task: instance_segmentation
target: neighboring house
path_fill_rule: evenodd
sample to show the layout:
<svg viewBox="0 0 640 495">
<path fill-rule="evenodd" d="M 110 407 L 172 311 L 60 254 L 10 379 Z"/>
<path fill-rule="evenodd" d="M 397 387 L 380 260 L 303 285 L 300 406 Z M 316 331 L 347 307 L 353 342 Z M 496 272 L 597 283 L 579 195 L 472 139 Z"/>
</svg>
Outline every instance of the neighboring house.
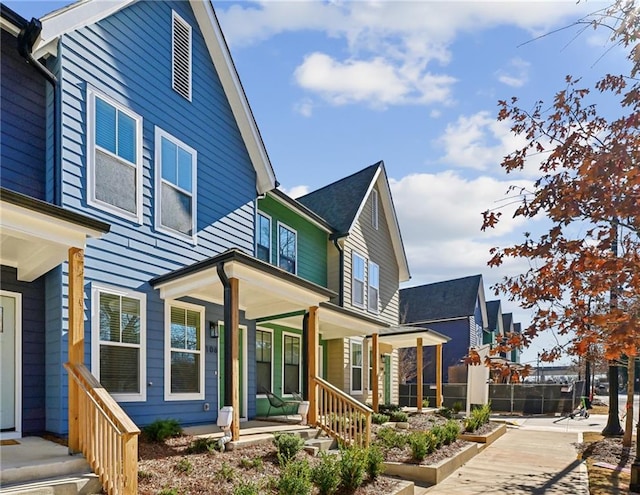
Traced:
<svg viewBox="0 0 640 495">
<path fill-rule="evenodd" d="M 486 305 L 488 322 L 487 328 L 483 335 L 483 344 L 488 344 L 493 345 L 499 342 L 504 334 L 503 327 L 501 301 L 499 300 L 494 300 L 490 301 L 487 301 Z"/>
<path fill-rule="evenodd" d="M 521 349 L 519 348 L 515 348 L 511 351 L 510 356 L 510 360 L 514 363 L 520 364 L 520 357 Z M 523 333 L 522 332 L 522 327 L 521 323 L 514 323 L 513 326 L 514 333 L 519 334 Z"/>
<path fill-rule="evenodd" d="M 443 350 L 444 383 L 450 382 L 454 377 L 448 368 L 459 366 L 471 347 L 478 347 L 482 345 L 487 331 L 488 320 L 482 275 L 475 275 L 462 278 L 400 289 L 400 312 L 402 324 L 426 327 L 451 338 Z M 435 382 L 435 372 L 432 366 L 426 366 L 425 371 L 426 384 Z M 435 363 L 434 349 L 426 348 L 424 358 L 424 363 Z"/>
<path fill-rule="evenodd" d="M 398 305 L 399 299 L 399 284 L 410 279 L 409 270 L 386 173 L 383 162 L 379 162 L 299 198 L 299 202 L 327 221 L 333 228 L 328 249 L 328 288 L 337 293 L 330 304 L 322 304 L 320 326 L 324 344 L 325 359 L 332 364 L 325 369 L 325 377 L 329 382 L 363 402 L 371 401 L 374 376 L 371 340 L 364 337 L 382 329 L 397 328 L 399 321 Z M 383 393 L 381 401 L 398 403 L 397 352 L 381 338 L 379 385 Z M 322 332 L 323 313 L 342 318 L 341 326 L 353 329 L 350 338 Z M 345 365 L 334 366 L 337 362 Z"/>
</svg>

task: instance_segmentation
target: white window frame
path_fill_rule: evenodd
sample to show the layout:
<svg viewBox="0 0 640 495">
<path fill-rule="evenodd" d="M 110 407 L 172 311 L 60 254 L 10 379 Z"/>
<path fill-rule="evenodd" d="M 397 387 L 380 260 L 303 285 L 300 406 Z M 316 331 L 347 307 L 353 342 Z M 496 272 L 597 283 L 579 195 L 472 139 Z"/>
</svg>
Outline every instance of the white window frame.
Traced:
<svg viewBox="0 0 640 495">
<path fill-rule="evenodd" d="M 143 221 L 143 165 L 142 140 L 143 118 L 115 100 L 88 86 L 87 93 L 87 127 L 86 131 L 87 137 L 87 203 L 97 208 L 126 219 L 131 220 L 141 225 Z M 95 168 L 95 154 L 97 149 L 123 163 L 122 158 L 96 145 L 95 141 L 96 97 L 130 117 L 135 121 L 136 137 L 136 164 L 124 163 L 135 168 L 136 188 L 136 214 L 96 199 Z"/>
<path fill-rule="evenodd" d="M 380 289 L 380 266 L 376 263 L 369 260 L 367 267 L 367 310 L 372 313 L 377 314 L 379 313 Z M 377 269 L 377 285 L 372 285 L 371 269 L 374 265 Z M 372 307 L 372 299 L 371 295 L 372 289 L 376 291 L 377 296 L 375 302 L 375 308 Z"/>
<path fill-rule="evenodd" d="M 377 190 L 373 188 L 372 193 L 372 225 L 375 230 L 378 230 L 379 226 L 379 198 Z"/>
<path fill-rule="evenodd" d="M 350 374 L 349 378 L 350 382 L 350 394 L 362 394 L 364 389 L 364 344 L 363 339 L 359 338 L 349 338 L 349 360 L 350 368 L 349 366 Z M 358 366 L 353 363 L 353 345 L 359 345 L 361 349 L 361 356 L 362 363 Z M 361 381 L 359 389 L 354 388 L 353 377 L 353 368 L 359 368 L 361 372 Z"/>
<path fill-rule="evenodd" d="M 164 346 L 165 350 L 164 357 L 164 401 L 183 401 L 204 400 L 205 396 L 205 360 L 206 356 L 205 351 L 206 347 L 205 342 L 205 307 L 198 305 L 175 300 L 165 300 L 164 329 Z M 171 346 L 171 307 L 200 312 L 200 341 L 201 347 L 199 351 L 188 351 L 200 355 L 200 368 L 199 372 L 200 386 L 201 390 L 197 393 L 171 393 L 171 353 L 173 349 Z M 180 352 L 186 351 L 181 348 Z"/>
<path fill-rule="evenodd" d="M 261 327 L 257 327 L 255 332 L 259 331 L 271 334 L 271 365 L 270 367 L 272 392 L 275 393 L 273 389 L 274 387 L 274 359 L 275 355 L 274 351 L 275 349 L 274 334 L 274 330 L 272 329 Z M 267 398 L 266 394 L 261 393 L 258 389 L 256 394 L 257 398 Z M 256 353 L 257 351 L 257 337 L 256 339 Z M 257 358 L 256 361 L 257 364 Z"/>
<path fill-rule="evenodd" d="M 273 258 L 272 253 L 273 249 L 272 242 L 272 229 L 273 221 L 271 216 L 262 211 L 258 210 L 256 212 L 256 229 L 255 237 L 256 235 L 255 244 L 255 253 L 256 259 L 258 256 L 258 245 L 259 229 L 258 217 L 261 216 L 265 217 L 269 223 L 269 241 L 268 239 L 269 247 L 269 259 L 267 262 L 271 264 Z M 297 238 L 296 241 L 297 244 Z"/>
<path fill-rule="evenodd" d="M 131 290 L 126 288 L 118 287 L 97 283 L 92 283 L 91 286 L 91 350 L 91 367 L 92 373 L 100 382 L 100 345 L 102 341 L 100 339 L 100 294 L 104 293 L 138 300 L 140 304 L 140 343 L 138 344 L 139 352 L 139 378 L 140 382 L 139 386 L 140 392 L 137 394 L 119 394 L 115 393 L 111 394 L 117 402 L 142 402 L 146 401 L 147 393 L 147 366 L 146 362 L 147 334 L 146 294 L 141 292 Z M 113 345 L 119 343 L 109 342 L 105 342 L 106 345 Z M 134 344 L 126 344 L 125 347 L 134 347 Z"/>
<path fill-rule="evenodd" d="M 352 262 L 351 273 L 352 277 L 351 292 L 351 301 L 354 306 L 364 309 L 366 306 L 366 286 L 367 288 L 366 279 L 367 269 L 368 263 L 366 258 L 355 251 L 352 251 Z M 357 278 L 356 279 L 355 262 L 356 257 L 363 261 L 363 279 L 361 280 Z M 362 282 L 362 303 L 356 302 L 354 297 L 355 291 L 355 281 Z"/>
<path fill-rule="evenodd" d="M 296 333 L 283 331 L 281 338 L 282 345 L 281 360 L 281 397 L 292 397 L 292 394 L 285 394 L 284 390 L 285 386 L 285 336 L 291 336 L 297 338 L 299 341 L 299 365 L 298 382 L 299 386 L 302 386 L 302 357 L 303 353 L 302 344 L 302 335 Z M 300 389 L 298 392 L 302 392 Z"/>
<path fill-rule="evenodd" d="M 191 102 L 192 101 L 193 83 L 193 35 L 192 26 L 182 17 L 172 9 L 171 41 L 172 39 L 172 64 L 171 68 L 172 80 L 172 89 L 179 95 Z M 176 88 L 174 73 L 175 63 L 175 39 L 173 33 L 173 26 L 176 21 L 188 28 L 189 34 L 189 72 L 188 76 L 189 91 L 188 98 L 179 91 Z"/>
<path fill-rule="evenodd" d="M 155 224 L 157 230 L 176 238 L 190 241 L 193 245 L 197 244 L 197 173 L 198 169 L 197 164 L 198 159 L 196 150 L 162 129 L 156 125 L 155 130 L 155 148 L 154 150 L 155 158 Z M 192 235 L 185 234 L 162 224 L 162 203 L 161 199 L 162 185 L 164 181 L 162 177 L 162 156 L 161 149 L 162 137 L 191 154 L 193 158 L 192 167 L 192 192 L 190 193 L 181 189 L 175 184 L 168 183 L 173 187 L 186 194 L 191 194 L 192 204 Z"/>
<path fill-rule="evenodd" d="M 290 231 L 295 235 L 295 271 L 292 273 L 297 275 L 298 271 L 298 264 L 299 266 L 298 259 L 298 232 L 294 229 L 286 224 L 282 222 L 278 221 L 277 224 L 278 228 L 277 233 L 277 249 L 278 255 L 277 262 L 277 266 L 280 267 L 281 250 L 280 247 L 280 231 L 281 227 Z"/>
</svg>

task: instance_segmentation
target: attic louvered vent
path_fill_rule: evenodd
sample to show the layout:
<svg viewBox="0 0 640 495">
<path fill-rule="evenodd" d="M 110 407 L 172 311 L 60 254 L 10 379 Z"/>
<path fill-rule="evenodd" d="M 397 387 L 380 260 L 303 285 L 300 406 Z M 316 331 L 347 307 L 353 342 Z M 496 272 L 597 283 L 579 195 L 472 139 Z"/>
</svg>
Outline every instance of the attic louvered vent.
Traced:
<svg viewBox="0 0 640 495">
<path fill-rule="evenodd" d="M 174 11 L 172 19 L 172 88 L 191 102 L 191 44 L 191 26 L 187 23 Z"/>
</svg>

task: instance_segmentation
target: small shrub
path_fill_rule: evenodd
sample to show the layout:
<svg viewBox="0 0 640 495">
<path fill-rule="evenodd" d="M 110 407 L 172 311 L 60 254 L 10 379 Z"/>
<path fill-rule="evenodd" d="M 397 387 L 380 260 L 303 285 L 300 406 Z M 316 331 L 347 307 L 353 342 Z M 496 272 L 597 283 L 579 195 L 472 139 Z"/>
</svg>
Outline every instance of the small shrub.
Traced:
<svg viewBox="0 0 640 495">
<path fill-rule="evenodd" d="M 158 492 L 158 495 L 179 495 L 179 493 L 177 489 L 175 488 L 164 488 Z"/>
<path fill-rule="evenodd" d="M 217 478 L 224 481 L 232 481 L 235 475 L 235 471 L 232 466 L 230 466 L 228 462 L 224 462 L 216 475 Z"/>
<path fill-rule="evenodd" d="M 148 440 L 154 442 L 162 442 L 168 438 L 178 436 L 182 434 L 182 429 L 180 426 L 178 421 L 174 419 L 160 419 L 143 428 L 143 433 Z"/>
<path fill-rule="evenodd" d="M 437 412 L 438 415 L 447 419 L 451 419 L 453 415 L 453 411 L 450 409 L 446 407 L 441 407 Z"/>
<path fill-rule="evenodd" d="M 393 422 L 407 422 L 408 420 L 408 414 L 404 412 L 400 411 L 395 411 L 390 414 L 390 420 Z"/>
<path fill-rule="evenodd" d="M 264 467 L 264 462 L 261 457 L 257 457 L 253 459 L 245 458 L 240 459 L 240 466 L 245 469 L 255 469 L 259 471 L 262 471 Z"/>
<path fill-rule="evenodd" d="M 274 437 L 274 444 L 277 450 L 277 456 L 281 466 L 283 466 L 296 456 L 299 451 L 304 447 L 304 440 L 300 437 L 296 435 L 288 433 L 276 434 Z"/>
<path fill-rule="evenodd" d="M 435 449 L 439 448 L 445 443 L 446 431 L 444 426 L 435 425 L 428 431 L 433 435 L 435 443 Z"/>
<path fill-rule="evenodd" d="M 428 408 L 429 406 L 429 400 L 430 399 L 426 398 L 424 399 L 423 399 L 422 403 L 422 407 L 424 408 Z"/>
<path fill-rule="evenodd" d="M 384 405 L 379 405 L 378 411 L 379 413 L 388 414 L 401 410 L 401 406 L 397 404 L 382 404 Z"/>
<path fill-rule="evenodd" d="M 470 417 L 466 418 L 464 422 L 465 432 L 473 432 L 480 428 L 483 425 L 489 422 L 490 418 L 491 411 L 489 403 L 480 407 L 476 407 L 472 409 Z"/>
<path fill-rule="evenodd" d="M 259 495 L 259 489 L 258 485 L 250 481 L 241 481 L 235 486 L 234 486 L 232 494 L 235 495 Z"/>
<path fill-rule="evenodd" d="M 193 466 L 189 459 L 183 458 L 176 463 L 175 467 L 176 471 L 186 474 L 190 474 L 193 470 Z"/>
<path fill-rule="evenodd" d="M 340 467 L 341 479 L 341 486 L 348 491 L 353 491 L 359 487 L 363 482 L 367 468 L 367 454 L 366 449 L 351 446 L 345 449 L 341 449 Z"/>
<path fill-rule="evenodd" d="M 384 447 L 390 449 L 395 447 L 399 448 L 403 448 L 406 444 L 406 435 L 401 434 L 396 431 L 393 427 L 387 426 L 378 430 L 377 435 L 377 442 L 381 444 Z"/>
<path fill-rule="evenodd" d="M 311 475 L 311 479 L 318 489 L 319 495 L 330 495 L 336 492 L 340 484 L 341 478 L 341 473 L 338 459 L 333 455 L 326 452 L 320 452 L 320 461 L 312 470 Z"/>
<path fill-rule="evenodd" d="M 378 476 L 384 472 L 384 456 L 381 449 L 377 445 L 373 445 L 367 448 L 367 473 L 370 480 L 375 480 Z"/>
<path fill-rule="evenodd" d="M 198 438 L 192 441 L 186 450 L 187 454 L 196 454 L 208 452 L 210 453 L 216 451 L 218 443 L 217 439 L 209 438 Z"/>
<path fill-rule="evenodd" d="M 408 442 L 410 446 L 412 455 L 412 459 L 419 462 L 423 460 L 426 456 L 434 451 L 436 442 L 434 436 L 429 432 L 415 432 L 408 435 Z"/>
<path fill-rule="evenodd" d="M 150 479 L 154 477 L 154 474 L 151 472 L 146 471 L 142 470 L 139 470 L 138 473 L 138 479 L 141 480 L 146 479 Z"/>
<path fill-rule="evenodd" d="M 311 493 L 312 486 L 311 477 L 311 470 L 307 459 L 296 461 L 292 460 L 286 463 L 280 475 L 277 487 L 279 495 L 307 495 Z"/>
<path fill-rule="evenodd" d="M 383 424 L 389 421 L 390 420 L 390 416 L 385 414 L 379 413 L 373 413 L 372 416 L 372 423 L 377 424 Z"/>
<path fill-rule="evenodd" d="M 460 425 L 457 421 L 449 419 L 444 427 L 444 444 L 448 445 L 456 441 L 461 429 Z"/>
<path fill-rule="evenodd" d="M 453 412 L 456 414 L 457 414 L 463 409 L 463 405 L 462 401 L 457 401 L 453 403 L 452 408 Z"/>
</svg>

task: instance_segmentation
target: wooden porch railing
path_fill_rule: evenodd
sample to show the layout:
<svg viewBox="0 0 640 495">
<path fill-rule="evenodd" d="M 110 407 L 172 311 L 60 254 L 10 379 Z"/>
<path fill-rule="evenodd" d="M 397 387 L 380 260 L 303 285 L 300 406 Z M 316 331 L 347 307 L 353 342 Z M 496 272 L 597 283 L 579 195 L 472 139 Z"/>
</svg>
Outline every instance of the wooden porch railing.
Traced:
<svg viewBox="0 0 640 495">
<path fill-rule="evenodd" d="M 371 419 L 372 410 L 341 390 L 317 376 L 314 380 L 317 399 L 318 414 L 316 425 L 343 445 L 355 445 L 366 448 L 370 443 Z"/>
<path fill-rule="evenodd" d="M 79 424 L 79 439 L 80 449 L 93 470 L 98 476 L 107 494 L 112 495 L 137 495 L 138 457 L 138 441 L 139 429 L 98 381 L 83 364 L 66 363 L 64 366 L 79 388 L 78 420 Z"/>
</svg>

